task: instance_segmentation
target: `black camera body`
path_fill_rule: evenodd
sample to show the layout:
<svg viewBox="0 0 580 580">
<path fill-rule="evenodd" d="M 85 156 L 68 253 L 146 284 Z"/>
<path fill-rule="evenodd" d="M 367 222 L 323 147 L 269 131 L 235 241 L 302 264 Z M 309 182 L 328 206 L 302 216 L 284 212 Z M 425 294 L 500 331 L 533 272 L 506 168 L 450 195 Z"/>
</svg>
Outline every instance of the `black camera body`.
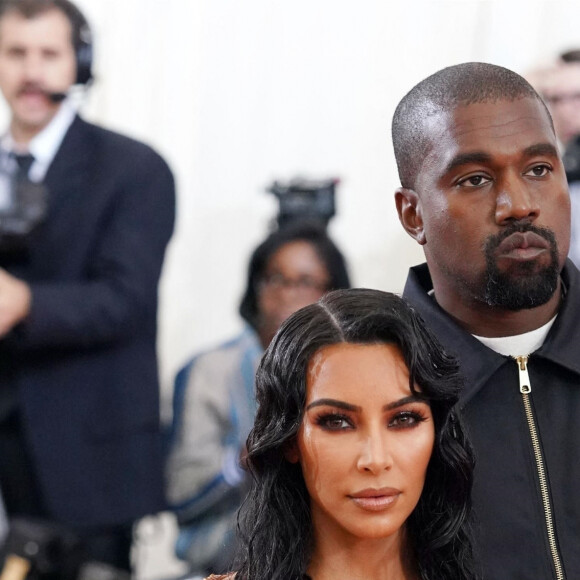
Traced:
<svg viewBox="0 0 580 580">
<path fill-rule="evenodd" d="M 276 181 L 266 190 L 278 197 L 279 205 L 279 212 L 276 218 L 279 228 L 296 219 L 318 220 L 327 226 L 330 220 L 336 214 L 335 197 L 336 187 L 340 180 L 335 178 L 324 180 L 309 180 L 298 178 L 284 184 Z"/>
</svg>

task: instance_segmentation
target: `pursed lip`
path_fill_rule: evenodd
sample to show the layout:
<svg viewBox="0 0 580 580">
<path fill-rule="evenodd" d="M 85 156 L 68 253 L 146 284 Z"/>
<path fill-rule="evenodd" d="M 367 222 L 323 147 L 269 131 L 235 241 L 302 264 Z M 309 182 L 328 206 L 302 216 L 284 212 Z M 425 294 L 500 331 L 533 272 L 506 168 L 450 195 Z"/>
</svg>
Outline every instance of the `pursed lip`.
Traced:
<svg viewBox="0 0 580 580">
<path fill-rule="evenodd" d="M 517 232 L 512 234 L 500 243 L 497 249 L 497 254 L 501 256 L 520 259 L 527 259 L 532 258 L 545 251 L 550 249 L 549 242 L 537 233 L 530 231 L 525 232 Z"/>
<path fill-rule="evenodd" d="M 27 85 L 22 87 L 17 91 L 16 96 L 20 98 L 48 98 L 51 92 L 47 89 L 41 86 L 37 85 Z"/>
<path fill-rule="evenodd" d="M 29 95 L 42 95 L 48 92 L 42 87 L 38 85 L 27 85 L 20 88 L 17 92 L 18 96 Z"/>
<path fill-rule="evenodd" d="M 358 506 L 368 511 L 381 511 L 388 508 L 395 503 L 402 492 L 396 488 L 386 487 L 384 488 L 368 488 L 354 493 L 347 496 Z"/>
</svg>

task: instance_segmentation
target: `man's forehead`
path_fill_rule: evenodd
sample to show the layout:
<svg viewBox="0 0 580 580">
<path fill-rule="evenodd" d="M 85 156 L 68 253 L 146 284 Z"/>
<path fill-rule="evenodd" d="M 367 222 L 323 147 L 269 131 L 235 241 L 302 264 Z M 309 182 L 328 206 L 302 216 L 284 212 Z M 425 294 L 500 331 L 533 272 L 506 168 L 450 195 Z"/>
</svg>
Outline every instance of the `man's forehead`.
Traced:
<svg viewBox="0 0 580 580">
<path fill-rule="evenodd" d="M 60 8 L 51 6 L 35 14 L 28 16 L 15 9 L 11 9 L 4 13 L 0 18 L 0 31 L 5 41 L 8 37 L 11 41 L 27 40 L 30 37 L 39 41 L 54 41 L 59 39 L 61 30 L 67 40 L 72 39 L 72 25 L 68 17 Z M 49 36 L 45 35 L 47 30 L 54 31 Z"/>
<path fill-rule="evenodd" d="M 555 142 L 555 136 L 548 114 L 543 105 L 538 99 L 528 97 L 515 100 L 503 100 L 469 104 L 458 104 L 446 110 L 441 110 L 425 119 L 423 128 L 429 143 L 428 155 L 446 156 L 453 153 L 448 150 L 466 147 L 492 147 L 501 141 L 523 141 L 522 136 L 546 142 Z"/>
<path fill-rule="evenodd" d="M 437 180 L 445 175 L 449 168 L 457 167 L 456 161 L 468 153 L 470 158 L 475 159 L 473 154 L 492 159 L 499 153 L 524 154 L 539 145 L 548 145 L 557 153 L 557 142 L 549 116 L 542 102 L 532 96 L 515 100 L 502 100 L 469 104 L 460 104 L 434 112 L 424 118 L 423 128 L 426 139 L 424 153 L 415 181 L 415 188 L 418 192 L 433 185 L 433 180 Z"/>
</svg>

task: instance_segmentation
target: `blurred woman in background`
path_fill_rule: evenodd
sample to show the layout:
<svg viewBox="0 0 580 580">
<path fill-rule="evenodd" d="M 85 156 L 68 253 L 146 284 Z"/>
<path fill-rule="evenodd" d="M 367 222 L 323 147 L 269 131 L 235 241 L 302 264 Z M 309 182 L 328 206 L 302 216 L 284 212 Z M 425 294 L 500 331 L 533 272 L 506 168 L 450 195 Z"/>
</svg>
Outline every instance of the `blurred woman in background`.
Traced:
<svg viewBox="0 0 580 580">
<path fill-rule="evenodd" d="M 349 279 L 344 258 L 323 227 L 315 222 L 293 222 L 272 233 L 254 252 L 250 260 L 247 285 L 239 310 L 247 325 L 240 335 L 227 343 L 196 356 L 185 365 L 176 378 L 174 397 L 174 416 L 170 438 L 167 468 L 167 490 L 171 506 L 178 518 L 179 534 L 176 546 L 176 556 L 188 562 L 192 573 L 204 575 L 210 571 L 226 571 L 231 569 L 235 540 L 235 525 L 236 513 L 247 490 L 248 474 L 240 468 L 240 457 L 255 414 L 254 379 L 260 357 L 282 322 L 296 310 L 317 300 L 329 290 L 349 287 Z"/>
</svg>

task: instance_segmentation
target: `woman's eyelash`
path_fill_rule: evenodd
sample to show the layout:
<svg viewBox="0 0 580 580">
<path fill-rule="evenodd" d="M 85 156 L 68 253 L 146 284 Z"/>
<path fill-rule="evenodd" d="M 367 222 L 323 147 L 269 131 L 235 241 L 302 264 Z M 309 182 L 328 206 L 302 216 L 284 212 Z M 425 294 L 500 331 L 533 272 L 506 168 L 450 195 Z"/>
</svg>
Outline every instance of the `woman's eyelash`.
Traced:
<svg viewBox="0 0 580 580">
<path fill-rule="evenodd" d="M 339 413 L 328 413 L 319 415 L 316 419 L 316 424 L 327 430 L 336 431 L 352 428 L 354 427 L 352 420 L 347 415 Z M 400 411 L 388 420 L 388 427 L 398 429 L 412 428 L 427 420 L 427 416 L 417 411 Z"/>
<path fill-rule="evenodd" d="M 326 429 L 331 430 L 339 430 L 348 428 L 353 426 L 350 420 L 346 415 L 335 413 L 329 413 L 320 415 L 316 419 L 316 424 Z"/>
<path fill-rule="evenodd" d="M 415 426 L 426 420 L 427 418 L 426 416 L 416 411 L 403 411 L 396 414 L 389 422 L 389 427 L 399 428 L 403 428 Z"/>
</svg>

